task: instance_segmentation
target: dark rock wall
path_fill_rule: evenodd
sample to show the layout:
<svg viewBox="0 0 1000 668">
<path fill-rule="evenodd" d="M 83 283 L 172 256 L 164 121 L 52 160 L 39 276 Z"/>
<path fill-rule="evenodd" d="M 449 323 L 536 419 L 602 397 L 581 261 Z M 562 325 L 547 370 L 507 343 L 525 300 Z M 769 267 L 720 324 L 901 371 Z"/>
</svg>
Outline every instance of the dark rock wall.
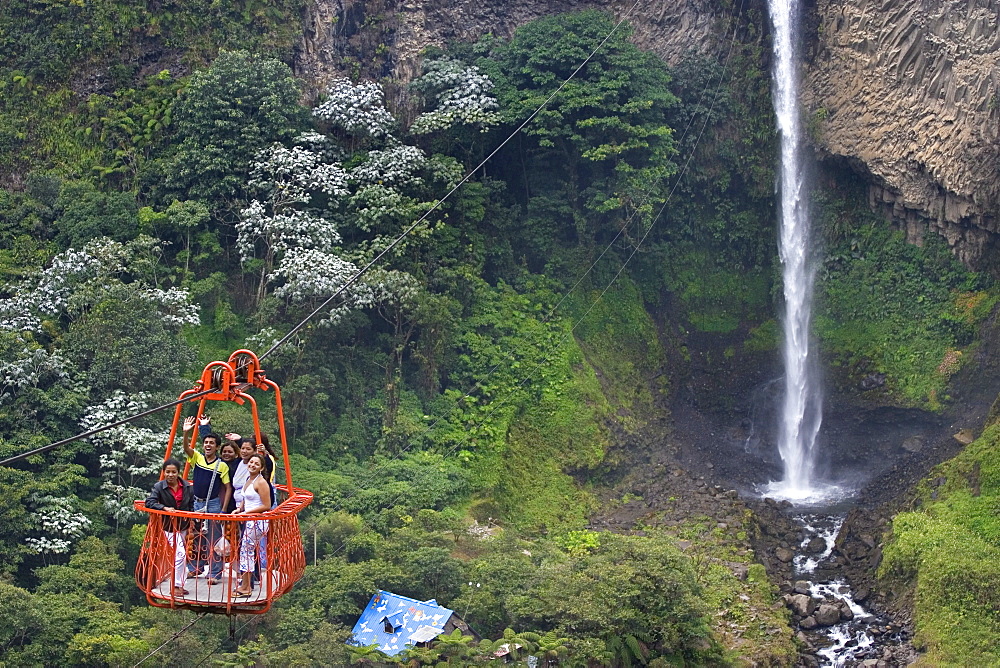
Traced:
<svg viewBox="0 0 1000 668">
<path fill-rule="evenodd" d="M 870 204 L 905 231 L 912 242 L 919 243 L 928 230 L 942 234 L 962 261 L 973 267 L 990 263 L 990 251 L 1000 230 L 997 214 L 1000 203 L 1000 142 L 997 135 L 1000 130 L 1000 31 L 998 25 L 999 4 L 994 0 L 818 0 L 813 18 L 818 23 L 816 43 L 805 71 L 804 101 L 816 142 L 825 154 L 847 158 L 870 177 Z"/>
</svg>

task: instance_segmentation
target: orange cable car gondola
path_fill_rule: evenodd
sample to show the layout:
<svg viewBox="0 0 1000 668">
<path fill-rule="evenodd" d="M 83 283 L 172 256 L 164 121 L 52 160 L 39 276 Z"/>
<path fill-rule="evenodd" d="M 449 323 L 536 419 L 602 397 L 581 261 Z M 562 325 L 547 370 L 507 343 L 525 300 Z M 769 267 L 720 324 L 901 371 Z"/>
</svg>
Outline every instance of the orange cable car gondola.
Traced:
<svg viewBox="0 0 1000 668">
<path fill-rule="evenodd" d="M 204 414 L 207 401 L 225 401 L 249 405 L 257 444 L 262 442 L 257 403 L 247 390 L 273 391 L 286 483 L 273 485 L 279 504 L 270 511 L 252 514 L 221 514 L 149 509 L 142 500 L 134 502 L 136 510 L 150 514 L 135 573 L 136 582 L 152 606 L 187 609 L 225 614 L 263 613 L 302 576 L 305 566 L 305 556 L 297 515 L 314 499 L 311 492 L 294 487 L 288 449 L 280 390 L 277 384 L 267 378 L 256 355 L 248 350 L 237 350 L 226 362 L 216 361 L 207 365 L 194 387 L 181 393 L 179 399 L 198 403 L 197 415 Z M 194 545 L 197 531 L 186 531 L 195 520 L 216 522 L 222 529 L 217 533 L 225 539 L 208 548 L 208 560 L 222 560 L 222 577 L 219 583 L 211 584 L 211 580 L 197 578 L 189 582 L 184 594 L 179 596 L 173 585 L 175 550 L 171 541 L 185 535 L 187 551 L 199 549 Z M 251 521 L 266 521 L 267 540 L 259 542 L 257 555 L 259 578 L 249 595 L 238 595 L 234 590 L 236 567 L 239 558 L 237 546 L 242 526 Z M 177 405 L 163 461 L 170 458 L 182 419 L 184 402 Z M 190 436 L 192 446 L 196 445 L 199 429 L 193 429 Z"/>
</svg>

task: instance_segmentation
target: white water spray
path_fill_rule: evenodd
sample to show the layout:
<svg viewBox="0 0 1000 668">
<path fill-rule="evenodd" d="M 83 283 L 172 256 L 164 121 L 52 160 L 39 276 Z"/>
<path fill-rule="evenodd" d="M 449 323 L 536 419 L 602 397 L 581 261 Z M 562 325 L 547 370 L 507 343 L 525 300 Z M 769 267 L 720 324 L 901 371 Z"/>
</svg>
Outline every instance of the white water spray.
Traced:
<svg viewBox="0 0 1000 668">
<path fill-rule="evenodd" d="M 785 312 L 784 317 L 784 342 L 785 390 L 779 430 L 779 450 L 784 466 L 784 480 L 771 484 L 768 495 L 784 498 L 803 500 L 822 495 L 813 482 L 814 450 L 822 416 L 818 376 L 810 341 L 811 310 L 815 271 L 812 259 L 809 202 L 802 151 L 802 130 L 800 121 L 798 67 L 798 35 L 799 15 L 798 0 L 769 0 L 769 10 L 773 27 L 774 63 L 774 105 L 780 137 L 780 256 L 783 266 Z"/>
</svg>

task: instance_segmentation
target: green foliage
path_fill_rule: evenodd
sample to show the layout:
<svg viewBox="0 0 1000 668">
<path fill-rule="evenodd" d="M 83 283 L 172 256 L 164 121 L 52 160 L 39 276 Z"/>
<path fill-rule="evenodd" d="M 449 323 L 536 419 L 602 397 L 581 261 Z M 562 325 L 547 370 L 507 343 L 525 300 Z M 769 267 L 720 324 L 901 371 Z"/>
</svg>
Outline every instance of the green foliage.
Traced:
<svg viewBox="0 0 1000 668">
<path fill-rule="evenodd" d="M 296 482 L 312 490 L 320 506 L 335 507 L 360 515 L 380 529 L 385 529 L 398 523 L 400 517 L 415 513 L 420 509 L 439 509 L 464 497 L 468 490 L 469 473 L 461 463 L 437 453 L 417 451 L 397 458 L 375 458 L 365 465 L 342 464 L 336 473 L 309 470 L 316 465 L 299 458 L 295 459 Z"/>
<path fill-rule="evenodd" d="M 118 241 L 128 241 L 137 237 L 140 231 L 137 216 L 137 208 L 134 197 L 126 193 L 104 193 L 99 191 L 89 182 L 64 182 L 55 205 L 56 219 L 55 227 L 58 232 L 56 240 L 62 248 L 80 248 L 93 238 L 108 237 Z"/>
<path fill-rule="evenodd" d="M 140 391 L 160 392 L 177 388 L 181 372 L 187 369 L 193 357 L 189 348 L 172 332 L 168 330 L 159 314 L 131 288 L 124 286 L 106 295 L 73 322 L 65 336 L 66 350 L 72 361 L 86 373 L 92 390 L 100 395 L 124 386 L 135 392 Z"/>
<path fill-rule="evenodd" d="M 10 192 L 0 189 L 0 281 L 7 282 L 21 279 L 44 263 L 52 252 L 48 239 L 53 235 L 52 223 L 55 216 L 54 206 L 58 195 L 60 185 L 58 179 L 32 174 L 27 177 L 26 192 Z"/>
<path fill-rule="evenodd" d="M 667 377 L 659 373 L 665 362 L 665 355 L 655 325 L 645 307 L 637 285 L 630 277 L 604 273 L 585 278 L 567 298 L 567 316 L 574 324 L 573 332 L 589 364 L 594 367 L 603 393 L 610 404 L 617 407 L 620 416 L 624 409 L 640 421 L 653 413 L 659 395 L 666 392 Z M 595 284 L 608 286 L 599 290 Z"/>
<path fill-rule="evenodd" d="M 512 125 L 525 119 L 600 45 L 590 60 L 524 129 L 529 140 L 518 145 L 522 155 L 508 158 L 526 165 L 527 171 L 512 182 L 511 193 L 516 193 L 526 210 L 522 242 L 535 260 L 546 257 L 560 242 L 604 243 L 635 217 L 647 223 L 666 198 L 666 178 L 677 169 L 670 159 L 675 152 L 672 131 L 665 121 L 667 109 L 677 101 L 668 90 L 669 75 L 664 62 L 628 42 L 629 28 L 619 28 L 607 42 L 601 42 L 616 26 L 609 15 L 593 10 L 545 17 L 518 28 L 509 44 L 493 44 L 493 52 L 476 63 L 494 79 L 502 112 Z"/>
<path fill-rule="evenodd" d="M 176 105 L 174 115 L 175 146 L 146 177 L 146 183 L 160 200 L 175 197 L 198 199 L 218 206 L 230 203 L 244 192 L 253 161 L 259 151 L 274 142 L 289 139 L 304 127 L 306 110 L 297 103 L 300 95 L 299 83 L 286 65 L 272 58 L 252 55 L 245 51 L 222 51 L 209 68 L 195 72 Z"/>
<path fill-rule="evenodd" d="M 192 66 L 212 60 L 220 48 L 240 48 L 286 56 L 299 37 L 302 0 L 246 1 L 206 5 L 192 0 L 175 0 L 167 7 L 129 0 L 104 0 L 40 2 L 13 0 L 0 6 L 0 150 L 0 173 L 32 166 L 52 167 L 75 176 L 95 175 L 110 182 L 135 185 L 135 176 L 150 149 L 161 143 L 170 124 L 172 97 L 179 83 L 166 72 L 183 73 Z M 149 55 L 163 60 L 150 68 Z"/>
<path fill-rule="evenodd" d="M 113 552 L 111 546 L 92 536 L 82 540 L 77 546 L 76 551 L 71 557 L 68 565 L 50 565 L 35 571 L 40 583 L 35 593 L 66 594 L 92 594 L 106 600 L 115 600 L 124 603 L 124 597 L 131 584 L 130 579 L 125 571 L 125 565 L 119 556 Z"/>
<path fill-rule="evenodd" d="M 533 577 L 523 584 L 524 590 L 508 597 L 506 606 L 516 623 L 522 627 L 551 629 L 570 637 L 596 636 L 607 639 L 646 636 L 650 638 L 649 650 L 659 655 L 682 657 L 695 663 L 708 661 L 717 656 L 700 599 L 701 593 L 689 560 L 681 554 L 669 539 L 631 537 L 604 533 L 600 547 L 584 557 L 570 560 L 555 559 L 542 562 Z"/>
<path fill-rule="evenodd" d="M 744 344 L 744 350 L 748 352 L 760 352 L 775 350 L 781 342 L 781 332 L 780 327 L 776 320 L 770 319 L 751 329 Z"/>
<path fill-rule="evenodd" d="M 816 321 L 824 350 L 842 370 L 842 375 L 853 384 L 866 373 L 880 372 L 886 375 L 888 389 L 901 403 L 938 410 L 943 403 L 946 384 L 960 362 L 963 350 L 972 342 L 976 326 L 1000 296 L 993 290 L 983 291 L 990 283 L 984 276 L 969 273 L 956 261 L 939 238 L 928 238 L 922 247 L 906 243 L 901 232 L 892 232 L 879 221 L 858 212 L 843 210 L 830 214 L 834 217 L 855 216 L 854 225 L 841 225 L 840 240 L 828 250 L 819 284 L 820 295 Z"/>
<path fill-rule="evenodd" d="M 555 542 L 562 548 L 572 557 L 579 557 L 589 553 L 592 550 L 600 547 L 600 533 L 589 530 L 577 530 L 568 532 L 555 538 Z"/>
<path fill-rule="evenodd" d="M 917 633 L 914 640 L 928 651 L 923 661 L 927 665 L 990 665 L 1000 662 L 1000 524 L 996 511 L 1000 500 L 1000 465 L 996 456 L 1000 443 L 1000 427 L 994 425 L 957 457 L 937 467 L 923 484 L 924 509 L 899 514 L 893 520 L 891 541 L 886 545 L 879 575 L 894 585 L 912 590 Z M 930 498 L 930 481 L 945 477 L 947 483 L 939 488 L 937 501 Z"/>
<path fill-rule="evenodd" d="M 663 264 L 663 281 L 685 308 L 686 319 L 696 331 L 726 335 L 735 332 L 745 321 L 754 319 L 762 312 L 768 312 L 770 277 L 764 270 L 740 271 L 719 263 L 713 255 L 703 250 L 690 249 L 680 253 L 676 261 L 668 261 Z"/>
</svg>

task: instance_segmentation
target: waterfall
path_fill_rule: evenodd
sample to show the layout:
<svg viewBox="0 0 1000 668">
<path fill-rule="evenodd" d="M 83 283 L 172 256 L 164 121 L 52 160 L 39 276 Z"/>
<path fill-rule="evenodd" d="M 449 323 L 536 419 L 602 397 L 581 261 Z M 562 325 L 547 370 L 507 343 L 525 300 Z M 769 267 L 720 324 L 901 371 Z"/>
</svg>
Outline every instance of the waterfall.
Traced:
<svg viewBox="0 0 1000 668">
<path fill-rule="evenodd" d="M 822 418 L 818 371 L 810 340 L 811 309 L 815 274 L 810 231 L 809 193 L 807 188 L 802 147 L 803 142 L 799 104 L 798 55 L 799 10 L 797 0 L 769 0 L 769 12 L 772 20 L 774 57 L 774 105 L 780 137 L 780 168 L 778 186 L 780 194 L 780 257 L 782 261 L 785 305 L 783 355 L 785 371 L 785 389 L 779 427 L 779 450 L 784 466 L 784 479 L 770 485 L 771 495 L 792 499 L 807 499 L 815 495 L 813 476 L 815 443 Z"/>
</svg>

